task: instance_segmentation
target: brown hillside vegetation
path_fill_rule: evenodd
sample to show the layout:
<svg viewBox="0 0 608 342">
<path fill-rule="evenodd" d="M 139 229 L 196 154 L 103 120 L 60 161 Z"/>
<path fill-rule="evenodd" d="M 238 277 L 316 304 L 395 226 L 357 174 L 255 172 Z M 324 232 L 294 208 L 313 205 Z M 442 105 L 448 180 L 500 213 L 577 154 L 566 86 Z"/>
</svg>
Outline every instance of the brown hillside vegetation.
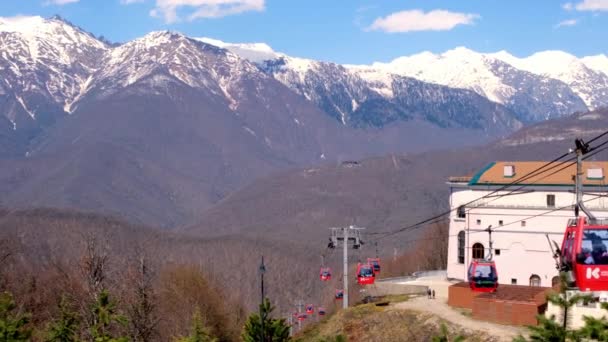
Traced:
<svg viewBox="0 0 608 342">
<path fill-rule="evenodd" d="M 488 333 L 481 332 L 473 334 L 465 332 L 461 328 L 443 321 L 435 316 L 413 311 L 395 309 L 391 306 L 385 307 L 380 307 L 373 304 L 366 304 L 353 307 L 345 311 L 341 311 L 318 324 L 311 325 L 295 336 L 295 341 L 302 342 L 327 341 L 333 341 L 336 336 L 341 335 L 347 338 L 347 341 L 366 341 L 373 342 L 396 341 L 430 341 L 433 337 L 441 335 L 441 325 L 444 324 L 452 337 L 459 335 L 464 336 L 467 341 L 494 341 Z"/>
<path fill-rule="evenodd" d="M 10 247 L 8 256 L 0 255 L 2 262 L 2 286 L 14 292 L 16 296 L 23 299 L 20 292 L 25 290 L 19 285 L 33 280 L 42 293 L 47 282 L 66 273 L 65 278 L 71 281 L 75 276 L 79 261 L 86 250 L 86 242 L 93 237 L 108 253 L 108 277 L 116 282 L 116 286 L 129 287 L 130 283 L 122 281 L 131 267 L 137 266 L 138 253 L 145 253 L 156 272 L 156 282 L 159 287 L 174 267 L 191 269 L 188 273 L 199 272 L 213 287 L 221 288 L 227 304 L 227 312 L 238 312 L 237 308 L 242 305 L 249 310 L 254 309 L 259 301 L 257 273 L 261 255 L 264 255 L 267 269 L 265 280 L 267 290 L 273 301 L 283 312 L 292 306 L 291 298 L 310 298 L 321 303 L 323 293 L 329 299 L 333 294 L 333 290 L 323 289 L 318 284 L 319 252 L 313 252 L 296 244 L 278 243 L 248 239 L 207 239 L 184 237 L 174 234 L 131 225 L 121 221 L 97 215 L 45 209 L 3 213 L 0 217 L 0 239 Z M 27 297 L 35 293 L 22 294 Z M 173 307 L 181 308 L 181 304 Z"/>
</svg>

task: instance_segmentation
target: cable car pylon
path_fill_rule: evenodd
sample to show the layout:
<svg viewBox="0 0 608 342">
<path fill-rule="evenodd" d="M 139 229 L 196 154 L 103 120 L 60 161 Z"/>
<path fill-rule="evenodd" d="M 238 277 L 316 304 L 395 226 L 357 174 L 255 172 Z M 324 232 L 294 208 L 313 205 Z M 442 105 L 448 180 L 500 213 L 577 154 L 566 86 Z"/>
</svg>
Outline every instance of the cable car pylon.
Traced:
<svg viewBox="0 0 608 342">
<path fill-rule="evenodd" d="M 348 308 L 348 245 L 351 240 L 353 243 L 353 249 L 359 249 L 363 243 L 361 239 L 361 231 L 366 228 L 357 227 L 350 225 L 352 226 L 346 227 L 330 228 L 330 235 L 328 248 L 334 248 L 338 247 L 340 242 L 342 243 L 343 251 L 343 307 L 344 309 Z"/>
</svg>

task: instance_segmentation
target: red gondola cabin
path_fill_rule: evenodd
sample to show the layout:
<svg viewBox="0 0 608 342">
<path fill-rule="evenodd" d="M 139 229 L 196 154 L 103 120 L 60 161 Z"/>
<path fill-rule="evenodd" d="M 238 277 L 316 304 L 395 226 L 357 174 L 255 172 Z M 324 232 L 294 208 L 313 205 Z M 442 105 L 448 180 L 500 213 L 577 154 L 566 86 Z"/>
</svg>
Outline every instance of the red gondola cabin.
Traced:
<svg viewBox="0 0 608 342">
<path fill-rule="evenodd" d="M 372 264 L 366 264 L 358 263 L 357 268 L 357 282 L 361 285 L 370 285 L 375 283 L 375 275 Z"/>
<path fill-rule="evenodd" d="M 343 300 L 344 292 L 342 289 L 336 289 L 335 294 L 335 299 L 338 300 Z"/>
<path fill-rule="evenodd" d="M 374 270 L 374 273 L 380 273 L 381 269 L 380 263 L 380 259 L 378 258 L 369 258 L 366 260 L 369 262 L 367 263 L 372 265 Z"/>
<path fill-rule="evenodd" d="M 592 291 L 608 291 L 608 220 L 587 219 L 586 217 L 579 217 L 578 219 L 570 220 L 562 242 L 561 254 L 562 264 L 566 271 L 570 271 L 572 276 L 570 280 L 574 282 L 574 286 L 583 292 Z"/>
<path fill-rule="evenodd" d="M 307 318 L 307 314 L 305 313 L 300 313 L 297 318 L 300 321 L 302 321 L 306 319 Z"/>
<path fill-rule="evenodd" d="M 314 306 L 311 304 L 310 304 L 306 306 L 306 313 L 310 315 L 312 315 L 314 312 Z"/>
<path fill-rule="evenodd" d="M 331 271 L 329 267 L 322 267 L 320 270 L 320 279 L 323 281 L 329 281 L 331 278 Z"/>
<path fill-rule="evenodd" d="M 479 259 L 472 261 L 469 267 L 468 276 L 469 283 L 471 290 L 478 292 L 495 292 L 498 286 L 498 277 L 495 262 Z"/>
<path fill-rule="evenodd" d="M 326 313 L 324 308 L 323 307 L 319 307 L 318 310 L 319 317 L 320 316 L 324 316 Z"/>
</svg>

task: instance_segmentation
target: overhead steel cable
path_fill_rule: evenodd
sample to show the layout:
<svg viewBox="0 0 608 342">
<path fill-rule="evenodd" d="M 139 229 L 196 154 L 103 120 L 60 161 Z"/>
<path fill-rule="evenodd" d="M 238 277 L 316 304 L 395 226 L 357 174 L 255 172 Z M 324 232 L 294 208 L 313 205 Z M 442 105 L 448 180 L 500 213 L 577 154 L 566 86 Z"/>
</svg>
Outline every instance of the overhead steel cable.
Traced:
<svg viewBox="0 0 608 342">
<path fill-rule="evenodd" d="M 556 208 L 537 214 L 533 215 L 514 221 L 492 228 L 492 232 L 504 227 L 515 224 L 552 213 L 558 211 L 574 207 L 574 203 L 569 205 Z M 440 240 L 445 239 L 446 235 L 441 237 L 427 237 L 415 239 L 407 240 L 404 242 L 407 243 L 429 240 Z M 607 198 L 608 194 L 604 195 L 595 195 L 595 197 L 583 201 L 584 203 L 589 202 L 595 200 L 599 198 Z M 473 230 L 469 234 L 483 233 L 487 233 L 487 229 L 483 228 L 485 229 Z M 454 237 L 458 236 L 458 234 L 448 234 L 447 237 Z"/>
<path fill-rule="evenodd" d="M 466 206 L 493 195 L 505 189 L 558 167 L 563 165 L 557 164 L 548 169 L 543 171 L 548 166 L 557 162 L 561 159 L 574 152 L 570 151 L 563 154 L 520 178 L 497 189 L 485 195 L 461 205 L 465 207 Z M 414 229 L 443 217 L 458 209 L 457 207 L 416 223 L 396 230 L 391 232 L 382 233 L 378 233 L 378 235 L 383 235 L 373 240 L 375 241 L 407 230 Z M 591 148 L 590 151 L 598 150 L 594 153 L 585 157 L 589 158 L 605 149 L 596 150 L 600 147 L 608 143 L 608 140 L 596 146 Z M 605 132 L 591 139 L 587 144 L 588 144 L 608 134 L 608 131 Z M 561 167 L 563 168 L 551 174 L 554 174 L 571 165 Z M 497 197 L 500 198 L 506 195 L 502 195 Z"/>
<path fill-rule="evenodd" d="M 503 190 L 536 176 L 540 175 L 545 172 L 551 171 L 554 168 L 561 166 L 561 164 L 555 164 L 550 168 L 543 171 L 548 166 L 557 162 L 571 153 L 572 152 L 568 152 L 549 162 L 548 162 L 518 179 L 510 183 L 506 184 L 495 190 L 485 195 L 470 201 L 462 205 L 464 207 L 489 197 Z M 426 224 L 434 223 L 440 219 L 458 209 L 459 208 L 453 208 L 429 218 L 408 226 L 399 229 L 394 231 L 389 232 L 375 233 L 384 236 L 377 237 L 374 241 L 408 230 L 413 229 Z M 505 196 L 503 195 L 498 197 Z"/>
</svg>

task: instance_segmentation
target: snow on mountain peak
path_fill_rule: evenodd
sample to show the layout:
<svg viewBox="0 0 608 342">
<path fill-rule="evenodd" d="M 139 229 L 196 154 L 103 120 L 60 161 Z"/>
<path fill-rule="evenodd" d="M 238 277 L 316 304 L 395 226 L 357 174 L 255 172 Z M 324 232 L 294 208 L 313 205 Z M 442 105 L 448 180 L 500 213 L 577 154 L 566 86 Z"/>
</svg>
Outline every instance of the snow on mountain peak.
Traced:
<svg viewBox="0 0 608 342">
<path fill-rule="evenodd" d="M 0 32 L 5 32 L 18 35 L 22 38 L 26 40 L 29 46 L 29 52 L 32 58 L 45 57 L 43 49 L 67 49 L 65 48 L 75 49 L 79 44 L 98 49 L 105 49 L 106 45 L 89 34 L 73 26 L 59 18 L 46 19 L 39 16 L 18 16 L 16 17 L 0 17 Z M 69 59 L 64 58 L 60 60 L 69 63 Z M 58 57 L 66 57 L 65 55 Z"/>
<path fill-rule="evenodd" d="M 598 54 L 600 55 L 583 57 L 581 60 L 587 67 L 595 71 L 604 73 L 604 74 L 608 75 L 608 57 L 604 54 Z"/>
<path fill-rule="evenodd" d="M 454 48 L 445 52 L 441 55 L 441 57 L 446 58 L 454 58 L 463 59 L 474 58 L 478 58 L 482 56 L 481 54 L 477 52 L 467 48 L 463 46 L 459 46 L 459 47 Z"/>
<path fill-rule="evenodd" d="M 0 17 L 0 32 L 11 32 L 30 33 L 34 33 L 38 30 L 45 25 L 46 20 L 39 16 L 18 16 L 14 17 Z"/>
<path fill-rule="evenodd" d="M 230 43 L 215 39 L 206 37 L 200 37 L 195 39 L 205 43 L 226 49 L 239 56 L 255 63 L 261 63 L 266 60 L 273 60 L 285 55 L 275 52 L 267 43 Z"/>
<path fill-rule="evenodd" d="M 490 54 L 493 56 L 519 69 L 535 74 L 559 80 L 569 85 L 577 95 L 581 97 L 587 106 L 592 109 L 604 106 L 608 103 L 608 99 L 601 98 L 608 90 L 608 63 L 602 63 L 602 59 L 597 59 L 600 65 L 596 65 L 592 62 L 593 67 L 584 61 L 569 53 L 557 50 L 549 50 L 536 53 L 530 56 L 523 58 L 519 58 L 502 54 Z"/>
<path fill-rule="evenodd" d="M 372 67 L 385 72 L 418 79 L 428 82 L 459 88 L 471 89 L 495 102 L 504 103 L 515 91 L 509 86 L 503 84 L 499 77 L 490 70 L 489 63 L 485 55 L 463 47 L 458 47 L 440 54 L 435 54 L 427 51 L 410 56 L 405 56 L 397 58 L 388 63 L 375 62 Z"/>
</svg>

